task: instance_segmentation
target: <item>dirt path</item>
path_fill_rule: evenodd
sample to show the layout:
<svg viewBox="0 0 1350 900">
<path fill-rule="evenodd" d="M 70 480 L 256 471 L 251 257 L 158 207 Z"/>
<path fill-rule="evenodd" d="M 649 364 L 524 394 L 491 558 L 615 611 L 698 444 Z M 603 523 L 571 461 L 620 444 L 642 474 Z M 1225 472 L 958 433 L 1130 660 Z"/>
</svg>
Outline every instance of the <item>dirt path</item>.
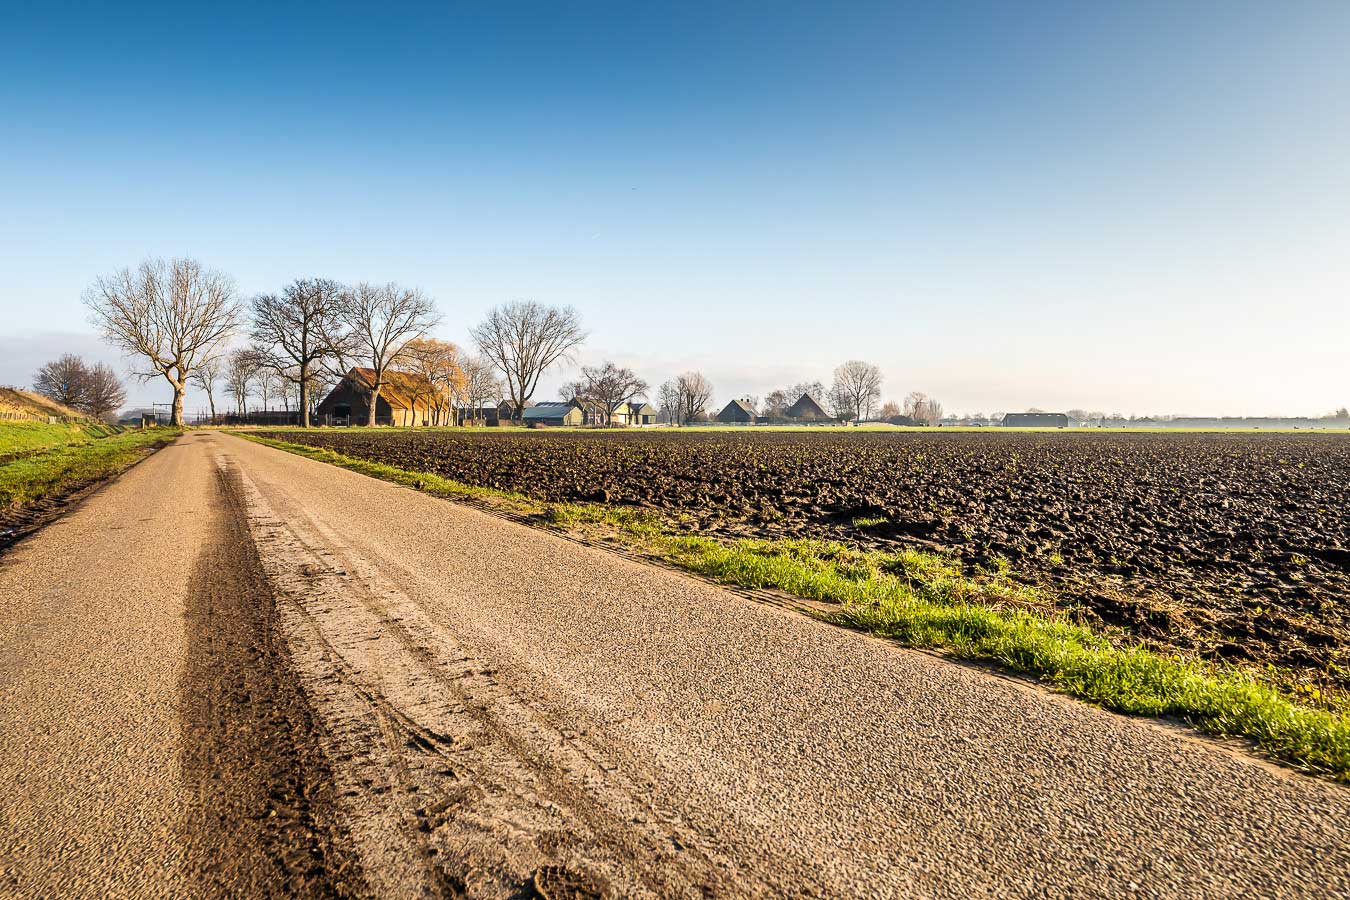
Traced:
<svg viewBox="0 0 1350 900">
<path fill-rule="evenodd" d="M 1159 726 L 1118 716 L 837 628 L 424 495 L 223 435 L 193 433 L 0 561 L 4 619 L 0 626 L 0 857 L 19 895 L 161 895 L 236 887 L 241 895 L 368 893 L 388 897 L 846 897 L 1328 897 L 1350 890 L 1350 790 L 1265 765 Z M 34 577 L 74 558 L 99 575 L 64 575 L 40 589 Z"/>
</svg>

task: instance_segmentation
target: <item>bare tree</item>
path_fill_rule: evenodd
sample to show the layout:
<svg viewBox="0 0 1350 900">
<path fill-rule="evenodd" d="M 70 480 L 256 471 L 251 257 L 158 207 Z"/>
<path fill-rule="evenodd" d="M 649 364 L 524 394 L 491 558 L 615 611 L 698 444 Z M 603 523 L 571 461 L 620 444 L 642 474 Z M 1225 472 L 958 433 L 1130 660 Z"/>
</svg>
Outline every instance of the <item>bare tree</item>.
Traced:
<svg viewBox="0 0 1350 900">
<path fill-rule="evenodd" d="M 86 370 L 86 383 L 85 396 L 80 408 L 93 418 L 101 420 L 108 419 L 126 400 L 126 391 L 115 370 L 107 363 L 99 363 Z"/>
<path fill-rule="evenodd" d="M 232 352 L 225 361 L 225 382 L 234 399 L 236 412 L 242 417 L 247 416 L 247 398 L 253 391 L 254 380 L 259 371 L 258 355 L 249 348 L 241 348 Z"/>
<path fill-rule="evenodd" d="M 214 425 L 216 417 L 216 410 L 214 400 L 214 390 L 223 377 L 223 364 L 218 354 L 200 359 L 189 377 L 190 382 L 204 391 L 207 395 L 211 420 Z"/>
<path fill-rule="evenodd" d="M 675 425 L 680 424 L 681 402 L 678 379 L 672 379 L 663 383 L 658 390 L 658 402 L 661 414 L 666 420 L 668 424 Z"/>
<path fill-rule="evenodd" d="M 889 420 L 900 416 L 903 414 L 900 406 L 893 401 L 887 401 L 882 406 L 879 412 L 880 419 Z"/>
<path fill-rule="evenodd" d="M 836 419 L 842 422 L 856 421 L 854 417 L 854 410 L 851 399 L 841 384 L 833 383 L 825 399 L 830 413 Z"/>
<path fill-rule="evenodd" d="M 585 339 L 577 312 L 570 307 L 548 307 L 533 301 L 516 301 L 496 307 L 471 333 L 481 352 L 504 376 L 507 395 L 511 401 L 514 419 L 519 420 L 527 402 L 531 399 L 542 374 L 560 360 L 567 358 Z"/>
<path fill-rule="evenodd" d="M 373 427 L 376 422 L 376 409 L 387 371 L 397 364 L 409 343 L 424 336 L 439 320 L 433 301 L 418 289 L 404 288 L 392 283 L 380 286 L 363 283 L 342 293 L 341 318 L 350 334 L 351 352 L 370 368 L 373 374 L 367 424 Z"/>
<path fill-rule="evenodd" d="M 685 424 L 695 420 L 706 408 L 711 400 L 714 390 L 713 385 L 702 373 L 690 371 L 679 375 L 676 380 L 681 421 Z"/>
<path fill-rule="evenodd" d="M 90 366 L 74 354 L 65 354 L 58 359 L 43 365 L 34 376 L 33 385 L 37 392 L 63 405 L 97 419 L 104 419 L 121 406 L 127 394 L 112 366 L 102 363 Z"/>
<path fill-rule="evenodd" d="M 271 398 L 283 390 L 280 373 L 267 364 L 264 357 L 255 349 L 253 351 L 256 368 L 254 376 L 254 384 L 264 413 L 269 411 Z"/>
<path fill-rule="evenodd" d="M 481 419 L 481 411 L 489 402 L 501 396 L 503 387 L 501 381 L 496 377 L 494 367 L 488 360 L 478 357 L 464 360 L 463 367 L 464 378 L 462 398 L 465 406 L 471 411 L 472 417 L 476 420 Z"/>
<path fill-rule="evenodd" d="M 917 423 L 929 425 L 934 425 L 942 418 L 943 412 L 942 404 L 922 392 L 912 392 L 905 398 L 904 409 L 904 414 Z"/>
<path fill-rule="evenodd" d="M 295 373 L 289 377 L 298 379 L 301 426 L 310 426 L 310 393 L 317 363 L 345 348 L 347 331 L 342 327 L 343 289 L 337 282 L 327 279 L 297 279 L 285 288 L 280 295 L 260 295 L 253 300 L 251 336 L 266 365 L 279 373 Z"/>
<path fill-rule="evenodd" d="M 631 369 L 607 361 L 600 367 L 582 367 L 580 379 L 569 386 L 569 392 L 575 397 L 605 408 L 605 424 L 612 425 L 614 415 L 620 406 L 639 397 L 645 397 L 649 387 L 646 381 L 634 375 Z"/>
<path fill-rule="evenodd" d="M 172 425 L 183 425 L 183 401 L 188 379 L 198 362 L 239 327 L 241 312 L 232 280 L 190 258 L 145 261 L 136 270 L 128 269 L 98 279 L 83 297 L 94 324 L 102 331 L 106 339 L 130 355 L 145 361 L 145 367 L 133 372 L 144 380 L 162 375 L 173 388 Z"/>
<path fill-rule="evenodd" d="M 33 377 L 33 387 L 36 392 L 58 403 L 74 409 L 81 408 L 85 400 L 89 386 L 89 370 L 81 358 L 73 354 L 65 354 L 56 360 L 44 364 Z"/>
<path fill-rule="evenodd" d="M 836 408 L 836 414 L 856 422 L 868 417 L 881 395 L 882 375 L 877 366 L 858 360 L 851 360 L 836 368 L 831 396 Z"/>
</svg>

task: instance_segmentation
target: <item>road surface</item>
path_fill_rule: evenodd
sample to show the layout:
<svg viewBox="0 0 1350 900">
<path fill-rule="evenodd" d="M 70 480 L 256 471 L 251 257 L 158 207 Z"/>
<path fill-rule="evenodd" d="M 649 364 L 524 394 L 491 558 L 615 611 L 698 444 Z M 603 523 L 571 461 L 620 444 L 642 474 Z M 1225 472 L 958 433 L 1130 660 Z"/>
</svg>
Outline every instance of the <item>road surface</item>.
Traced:
<svg viewBox="0 0 1350 900">
<path fill-rule="evenodd" d="M 0 558 L 0 894 L 26 897 L 234 895 L 549 897 L 1329 897 L 1350 893 L 1350 790 L 1245 757 L 1172 728 L 1112 715 L 1020 683 L 904 649 L 473 510 L 222 434 L 191 433 Z"/>
</svg>

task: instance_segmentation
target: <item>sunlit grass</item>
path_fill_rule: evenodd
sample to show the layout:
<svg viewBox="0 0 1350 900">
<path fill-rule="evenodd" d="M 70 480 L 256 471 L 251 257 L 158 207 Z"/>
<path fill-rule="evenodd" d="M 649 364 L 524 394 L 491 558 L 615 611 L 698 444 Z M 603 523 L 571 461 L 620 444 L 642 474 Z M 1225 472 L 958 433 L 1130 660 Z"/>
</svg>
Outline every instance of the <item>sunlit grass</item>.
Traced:
<svg viewBox="0 0 1350 900">
<path fill-rule="evenodd" d="M 19 455 L 83 443 L 103 438 L 120 431 L 112 426 L 98 425 L 52 424 L 29 421 L 0 421 L 0 460 L 7 460 Z"/>
<path fill-rule="evenodd" d="M 173 440 L 180 432 L 171 429 L 129 430 L 114 431 L 95 428 L 86 428 L 80 436 L 47 434 L 47 444 L 35 446 L 28 442 L 28 450 L 0 465 L 0 510 L 26 505 L 63 491 L 72 486 L 100 479 L 116 473 L 141 457 L 148 446 Z M 0 447 L 22 445 L 33 436 L 17 437 L 9 431 L 14 425 L 0 425 Z M 47 426 L 69 430 L 70 426 Z"/>
</svg>

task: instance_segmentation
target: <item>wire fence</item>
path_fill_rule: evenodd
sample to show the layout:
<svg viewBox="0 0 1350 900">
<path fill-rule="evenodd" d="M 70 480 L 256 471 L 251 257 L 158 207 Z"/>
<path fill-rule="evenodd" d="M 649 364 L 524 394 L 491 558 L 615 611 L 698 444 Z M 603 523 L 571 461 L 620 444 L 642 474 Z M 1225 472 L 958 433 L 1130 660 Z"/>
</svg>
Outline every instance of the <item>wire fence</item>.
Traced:
<svg viewBox="0 0 1350 900">
<path fill-rule="evenodd" d="M 81 417 L 76 417 L 38 414 L 22 411 L 0 410 L 0 420 L 7 421 L 30 421 L 51 424 L 87 424 L 94 420 Z"/>
</svg>

